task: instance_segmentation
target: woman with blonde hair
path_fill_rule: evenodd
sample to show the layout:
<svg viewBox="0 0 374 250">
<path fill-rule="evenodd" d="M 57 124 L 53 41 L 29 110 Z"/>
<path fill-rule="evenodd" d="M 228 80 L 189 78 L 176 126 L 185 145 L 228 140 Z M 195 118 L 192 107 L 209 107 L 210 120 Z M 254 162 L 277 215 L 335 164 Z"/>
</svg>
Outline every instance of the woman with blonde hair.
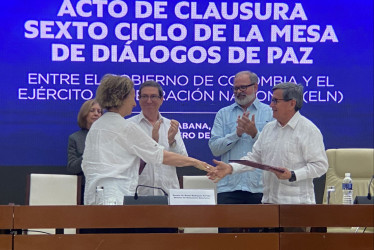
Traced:
<svg viewBox="0 0 374 250">
<path fill-rule="evenodd" d="M 134 195 L 136 187 L 138 184 L 138 173 L 140 162 L 140 158 L 146 162 L 162 163 L 179 167 L 192 166 L 205 171 L 209 168 L 208 164 L 199 160 L 167 151 L 149 136 L 136 124 L 123 118 L 132 113 L 132 109 L 136 106 L 134 84 L 129 78 L 122 76 L 107 74 L 102 79 L 96 93 L 96 99 L 101 106 L 108 111 L 97 121 L 93 124 L 87 136 L 82 166 L 86 179 L 86 183 L 84 204 L 88 205 L 95 204 L 95 191 L 97 186 L 104 186 L 104 200 L 108 201 L 112 204 L 122 204 L 124 195 Z"/>
<path fill-rule="evenodd" d="M 68 161 L 67 170 L 72 173 L 77 174 L 83 173 L 81 167 L 83 151 L 84 151 L 85 140 L 88 132 L 93 123 L 99 118 L 100 118 L 102 114 L 102 110 L 98 102 L 94 99 L 90 99 L 92 100 L 85 101 L 81 107 L 77 117 L 78 126 L 80 127 L 80 130 L 70 135 L 68 141 Z"/>
</svg>

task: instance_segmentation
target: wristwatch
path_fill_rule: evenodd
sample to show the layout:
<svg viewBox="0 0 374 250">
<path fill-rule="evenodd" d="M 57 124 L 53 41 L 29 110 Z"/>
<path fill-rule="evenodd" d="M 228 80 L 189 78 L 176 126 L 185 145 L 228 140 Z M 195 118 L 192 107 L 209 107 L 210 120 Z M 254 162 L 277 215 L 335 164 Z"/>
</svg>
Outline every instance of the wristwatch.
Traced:
<svg viewBox="0 0 374 250">
<path fill-rule="evenodd" d="M 296 176 L 294 171 L 291 171 L 291 176 L 289 180 L 289 182 L 293 182 L 296 181 Z"/>
</svg>

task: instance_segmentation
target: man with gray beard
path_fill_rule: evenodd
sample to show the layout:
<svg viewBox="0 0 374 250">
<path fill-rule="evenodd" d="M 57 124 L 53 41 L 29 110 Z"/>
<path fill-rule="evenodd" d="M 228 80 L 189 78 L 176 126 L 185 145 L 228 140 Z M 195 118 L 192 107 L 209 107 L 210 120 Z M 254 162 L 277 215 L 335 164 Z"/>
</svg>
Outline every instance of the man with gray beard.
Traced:
<svg viewBox="0 0 374 250">
<path fill-rule="evenodd" d="M 272 109 L 267 105 L 262 103 L 255 97 L 258 90 L 258 78 L 255 73 L 248 71 L 241 71 L 235 75 L 233 90 L 235 97 L 235 103 L 229 106 L 222 108 L 216 115 L 209 142 L 209 146 L 214 156 L 220 156 L 222 161 L 227 163 L 231 160 L 236 160 L 241 158 L 246 155 L 248 151 L 251 151 L 253 146 L 266 123 L 273 120 Z M 222 179 L 217 184 L 217 190 L 218 194 L 217 199 L 218 204 L 261 204 L 263 189 L 262 170 L 257 170 L 234 175 L 228 175 Z M 256 229 L 247 229 L 241 228 L 237 229 L 229 228 L 220 228 L 218 232 L 225 233 L 234 233 L 251 231 L 256 232 Z"/>
</svg>

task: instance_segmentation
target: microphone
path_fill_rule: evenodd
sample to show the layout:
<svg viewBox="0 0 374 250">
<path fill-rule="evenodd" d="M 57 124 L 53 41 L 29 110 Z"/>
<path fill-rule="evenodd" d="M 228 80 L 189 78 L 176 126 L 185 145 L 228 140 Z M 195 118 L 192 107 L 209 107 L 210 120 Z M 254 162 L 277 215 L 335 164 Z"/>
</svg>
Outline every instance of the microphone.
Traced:
<svg viewBox="0 0 374 250">
<path fill-rule="evenodd" d="M 374 175 L 373 175 L 370 180 L 368 187 L 368 192 L 367 196 L 356 196 L 355 201 L 354 199 L 354 204 L 374 204 L 374 199 L 372 199 L 370 189 L 371 184 L 374 178 Z"/>
<path fill-rule="evenodd" d="M 370 187 L 372 182 L 374 178 L 374 175 L 373 175 L 369 183 L 368 188 L 368 195 L 367 196 L 368 200 L 371 200 L 372 196 L 371 198 L 371 194 Z"/>
<path fill-rule="evenodd" d="M 135 192 L 134 199 L 137 200 L 139 198 L 137 193 L 138 187 L 145 187 L 155 189 L 161 190 L 163 192 L 164 196 L 168 197 L 168 193 L 167 195 L 166 191 L 159 187 L 155 187 L 146 185 L 137 185 Z"/>
</svg>

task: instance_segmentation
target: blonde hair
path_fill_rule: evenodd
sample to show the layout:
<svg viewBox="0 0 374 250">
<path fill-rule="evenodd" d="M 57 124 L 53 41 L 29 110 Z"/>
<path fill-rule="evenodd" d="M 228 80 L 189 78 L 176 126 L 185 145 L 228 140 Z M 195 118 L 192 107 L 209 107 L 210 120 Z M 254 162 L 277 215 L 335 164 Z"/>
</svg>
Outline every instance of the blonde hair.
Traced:
<svg viewBox="0 0 374 250">
<path fill-rule="evenodd" d="M 78 114 L 77 118 L 78 126 L 82 129 L 88 129 L 87 126 L 87 117 L 89 113 L 91 108 L 94 104 L 98 104 L 100 105 L 97 100 L 93 99 L 89 100 L 87 100 L 87 101 L 83 103 Z"/>
<path fill-rule="evenodd" d="M 106 74 L 101 80 L 98 88 L 96 92 L 96 99 L 101 107 L 107 109 L 115 107 L 118 107 L 122 105 L 123 101 L 129 94 L 133 88 L 134 84 L 128 77 L 110 74 Z"/>
</svg>

